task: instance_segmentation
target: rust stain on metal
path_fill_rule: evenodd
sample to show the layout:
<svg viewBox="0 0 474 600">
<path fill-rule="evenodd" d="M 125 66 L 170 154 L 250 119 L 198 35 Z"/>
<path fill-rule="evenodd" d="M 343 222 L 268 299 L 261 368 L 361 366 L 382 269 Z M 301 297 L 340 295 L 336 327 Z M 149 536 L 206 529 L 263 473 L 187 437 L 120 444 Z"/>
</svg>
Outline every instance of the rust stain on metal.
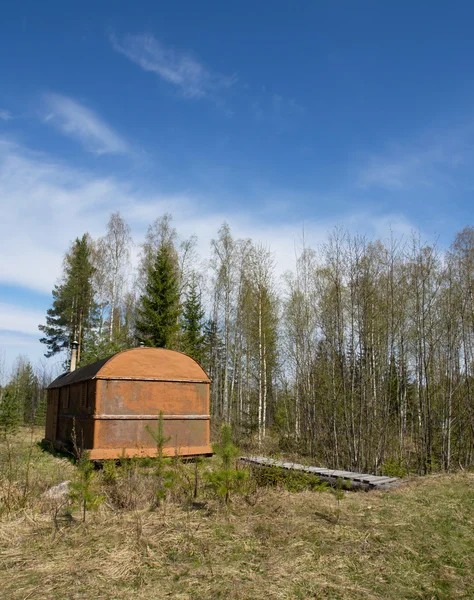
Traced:
<svg viewBox="0 0 474 600">
<path fill-rule="evenodd" d="M 145 415 L 94 415 L 91 417 L 95 420 L 151 420 L 158 421 L 158 417 L 156 414 L 152 415 L 147 414 Z M 163 415 L 163 420 L 210 420 L 210 415 L 198 415 L 195 414 L 191 415 Z"/>
<path fill-rule="evenodd" d="M 169 380 L 177 379 L 182 381 L 197 380 L 210 382 L 209 378 L 197 362 L 183 353 L 159 348 L 135 348 L 118 353 L 103 365 L 97 375 L 102 378 L 118 379 L 131 377 L 139 379 L 160 379 Z"/>
<path fill-rule="evenodd" d="M 167 455 L 179 454 L 185 456 L 213 453 L 210 444 L 210 380 L 199 364 L 187 355 L 170 350 L 150 348 L 135 348 L 120 353 L 59 377 L 49 386 L 46 429 L 45 439 L 60 447 L 70 446 L 73 427 L 79 444 L 90 452 L 91 459 L 98 460 L 121 457 L 124 452 L 126 456 L 152 456 L 156 454 L 152 439 L 147 429 L 158 416 L 161 410 L 164 414 L 165 435 L 170 438 L 166 450 Z"/>
</svg>

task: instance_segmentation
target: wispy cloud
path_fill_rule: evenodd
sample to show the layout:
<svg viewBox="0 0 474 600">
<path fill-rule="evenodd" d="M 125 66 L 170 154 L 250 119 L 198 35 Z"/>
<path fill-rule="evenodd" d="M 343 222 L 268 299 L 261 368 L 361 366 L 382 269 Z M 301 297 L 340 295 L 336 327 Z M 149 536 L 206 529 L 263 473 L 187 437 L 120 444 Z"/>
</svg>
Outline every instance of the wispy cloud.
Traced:
<svg viewBox="0 0 474 600">
<path fill-rule="evenodd" d="M 177 50 L 166 46 L 150 34 L 142 34 L 134 35 L 128 34 L 120 39 L 114 35 L 109 36 L 114 49 L 145 70 L 155 74 L 167 82 L 179 88 L 183 95 L 188 98 L 197 98 L 208 97 L 215 100 L 220 92 L 231 87 L 236 81 L 235 75 L 231 76 L 222 75 L 212 71 L 190 53 Z"/>
<path fill-rule="evenodd" d="M 0 109 L 0 120 L 7 121 L 12 120 L 13 118 L 13 116 L 10 111 L 9 111 L 5 109 Z"/>
<path fill-rule="evenodd" d="M 205 201 L 200 193 L 163 194 L 143 188 L 142 181 L 125 181 L 117 176 L 101 177 L 88 171 L 72 167 L 47 155 L 30 152 L 25 148 L 0 139 L 0 198 L 8 198 L 8 205 L 0 203 L 0 239 L 9 250 L 10 260 L 0 262 L 0 283 L 21 286 L 49 294 L 61 270 L 61 263 L 64 252 L 74 238 L 87 231 L 94 236 L 102 235 L 111 211 L 119 210 L 129 222 L 138 242 L 152 220 L 166 212 L 172 212 L 177 226 L 184 237 L 198 232 L 203 257 L 209 254 L 209 244 L 223 221 L 227 220 L 238 235 L 264 242 L 273 247 L 281 271 L 291 268 L 293 257 L 287 250 L 300 235 L 302 222 L 291 217 L 291 204 L 286 213 L 269 219 L 268 211 L 261 213 L 251 207 L 246 211 L 233 203 L 230 195 L 226 204 L 235 207 L 223 210 L 222 195 L 214 203 L 211 198 Z M 410 225 L 401 214 L 385 215 L 383 221 L 375 214 L 368 215 L 362 207 L 349 213 L 332 215 L 323 219 L 305 221 L 305 230 L 312 244 L 322 241 L 334 225 L 345 226 L 352 231 L 364 232 L 370 235 L 380 235 L 390 229 L 407 231 Z M 253 206 L 260 206 L 268 198 L 275 198 L 278 193 L 267 190 L 261 193 Z"/>
<path fill-rule="evenodd" d="M 45 113 L 44 122 L 52 125 L 65 135 L 77 140 L 90 152 L 100 155 L 108 153 L 124 153 L 129 151 L 129 146 L 97 113 L 69 97 L 58 94 L 50 93 L 44 96 Z"/>
<path fill-rule="evenodd" d="M 376 155 L 369 156 L 357 175 L 357 185 L 364 189 L 375 187 L 391 190 L 408 190 L 423 187 L 458 187 L 467 186 L 472 189 L 472 165 L 474 161 L 474 125 L 467 123 L 463 128 L 429 132 L 412 141 L 401 144 L 392 144 L 386 151 Z"/>
<path fill-rule="evenodd" d="M 305 109 L 293 98 L 287 98 L 279 94 L 268 94 L 265 89 L 257 99 L 253 100 L 251 104 L 251 111 L 255 120 L 260 123 L 269 123 L 276 129 L 278 133 L 283 133 L 292 129 L 296 121 L 305 114 Z"/>
<path fill-rule="evenodd" d="M 429 184 L 429 180 L 424 172 L 429 164 L 422 155 L 414 156 L 392 157 L 373 157 L 369 160 L 369 164 L 361 171 L 358 183 L 362 188 L 379 187 L 401 190 L 410 187 Z"/>
</svg>

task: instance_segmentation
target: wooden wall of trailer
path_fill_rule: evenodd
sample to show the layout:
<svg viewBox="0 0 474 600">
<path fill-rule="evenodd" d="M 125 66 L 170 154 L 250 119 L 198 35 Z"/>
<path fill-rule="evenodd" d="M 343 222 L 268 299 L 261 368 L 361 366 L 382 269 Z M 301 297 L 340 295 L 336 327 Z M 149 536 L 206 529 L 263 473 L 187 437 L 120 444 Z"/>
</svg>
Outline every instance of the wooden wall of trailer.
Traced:
<svg viewBox="0 0 474 600">
<path fill-rule="evenodd" d="M 78 447 L 92 448 L 94 436 L 94 421 L 92 417 L 95 411 L 95 395 L 96 381 L 89 380 L 48 390 L 46 439 L 54 443 L 56 442 L 69 443 L 74 429 Z"/>
</svg>

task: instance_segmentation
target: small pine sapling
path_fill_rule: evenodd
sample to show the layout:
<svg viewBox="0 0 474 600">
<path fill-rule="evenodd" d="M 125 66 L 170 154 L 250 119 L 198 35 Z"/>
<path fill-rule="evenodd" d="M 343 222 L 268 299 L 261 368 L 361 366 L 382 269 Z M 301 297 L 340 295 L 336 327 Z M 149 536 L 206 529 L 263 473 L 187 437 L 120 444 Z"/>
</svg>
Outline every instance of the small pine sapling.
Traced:
<svg viewBox="0 0 474 600">
<path fill-rule="evenodd" d="M 338 477 L 336 485 L 334 488 L 330 488 L 337 501 L 337 517 L 336 522 L 339 522 L 341 511 L 341 502 L 344 497 L 344 489 L 350 489 L 350 481 L 348 480 L 345 482 L 342 478 Z"/>
<path fill-rule="evenodd" d="M 220 460 L 220 469 L 212 472 L 207 475 L 208 480 L 218 496 L 223 497 L 227 507 L 229 505 L 231 497 L 231 492 L 237 492 L 241 490 L 243 482 L 247 479 L 247 472 L 235 469 L 234 461 L 238 457 L 240 452 L 238 447 L 232 443 L 232 433 L 229 425 L 223 425 L 221 432 L 221 439 L 220 443 L 212 445 L 213 451 Z"/>
<path fill-rule="evenodd" d="M 69 484 L 70 491 L 69 496 L 72 501 L 79 506 L 82 512 L 82 521 L 85 522 L 87 510 L 96 510 L 105 499 L 105 496 L 97 493 L 94 486 L 96 475 L 94 469 L 94 465 L 90 460 L 89 452 L 83 450 L 80 454 L 77 464 L 78 470 L 76 480 Z"/>
<path fill-rule="evenodd" d="M 202 457 L 198 456 L 194 458 L 194 479 L 193 494 L 193 498 L 195 501 L 198 497 L 199 491 L 199 480 L 200 482 L 199 473 L 199 468 L 201 464 L 202 466 L 203 461 Z"/>
<path fill-rule="evenodd" d="M 170 441 L 171 437 L 164 436 L 164 426 L 163 411 L 160 411 L 156 431 L 152 430 L 148 425 L 146 429 L 155 442 L 157 450 L 157 456 L 155 460 L 155 466 L 156 488 L 153 508 L 159 508 L 161 504 L 166 498 L 167 491 L 172 487 L 174 479 L 174 475 L 167 467 L 171 464 L 171 460 L 164 455 L 164 450 L 165 444 Z"/>
<path fill-rule="evenodd" d="M 138 459 L 134 457 L 127 458 L 124 448 L 117 464 L 114 460 L 105 461 L 103 467 L 103 482 L 107 485 L 109 498 L 116 507 L 126 509 L 132 509 L 136 507 L 138 500 L 138 492 L 137 488 L 139 479 L 138 472 Z"/>
<path fill-rule="evenodd" d="M 77 469 L 75 480 L 69 484 L 69 497 L 74 504 L 78 505 L 82 512 L 82 521 L 85 522 L 86 518 L 87 510 L 96 510 L 105 499 L 105 496 L 97 493 L 95 483 L 96 475 L 93 462 L 90 459 L 90 453 L 84 449 L 84 445 L 83 440 L 81 445 L 78 444 L 74 420 L 71 436 L 74 452 L 77 459 L 76 465 Z"/>
</svg>

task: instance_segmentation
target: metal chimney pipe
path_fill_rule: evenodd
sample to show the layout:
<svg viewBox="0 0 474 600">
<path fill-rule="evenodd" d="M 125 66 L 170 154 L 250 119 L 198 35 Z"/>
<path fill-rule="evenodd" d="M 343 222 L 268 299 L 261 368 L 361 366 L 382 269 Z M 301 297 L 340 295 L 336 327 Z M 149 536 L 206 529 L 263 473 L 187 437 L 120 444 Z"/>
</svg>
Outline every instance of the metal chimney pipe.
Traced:
<svg viewBox="0 0 474 600">
<path fill-rule="evenodd" d="M 77 356 L 79 343 L 76 340 L 72 342 L 71 347 L 70 371 L 71 372 L 72 372 L 76 369 L 77 361 Z"/>
</svg>

